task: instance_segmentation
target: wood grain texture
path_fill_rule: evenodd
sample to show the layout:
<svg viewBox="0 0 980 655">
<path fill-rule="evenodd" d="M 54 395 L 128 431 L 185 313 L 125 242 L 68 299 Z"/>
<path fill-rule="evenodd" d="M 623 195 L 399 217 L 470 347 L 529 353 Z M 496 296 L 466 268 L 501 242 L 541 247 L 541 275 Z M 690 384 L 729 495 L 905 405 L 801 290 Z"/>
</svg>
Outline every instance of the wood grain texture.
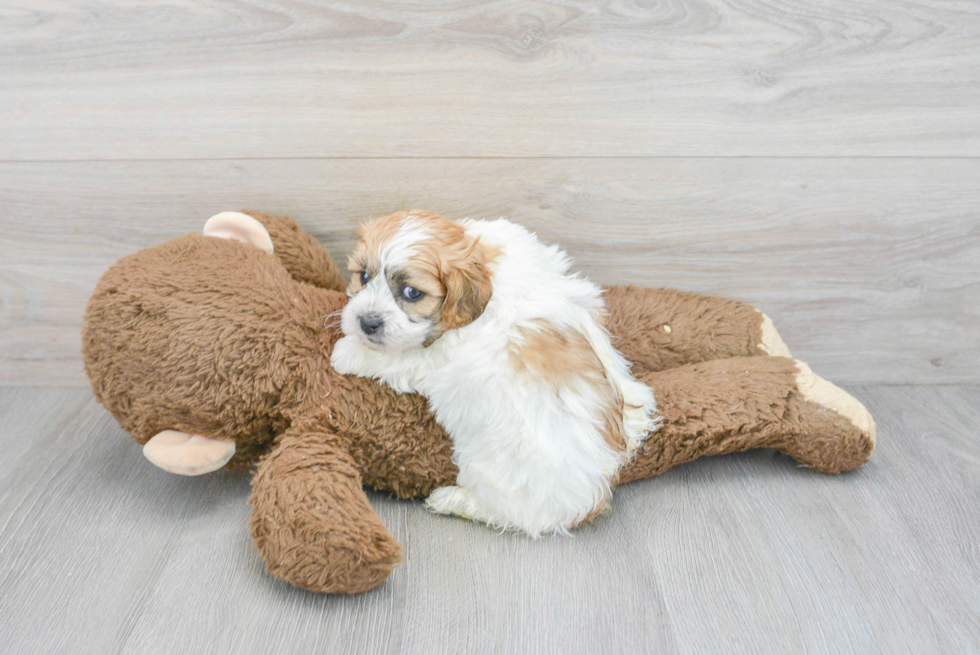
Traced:
<svg viewBox="0 0 980 655">
<path fill-rule="evenodd" d="M 247 534 L 247 477 L 180 478 L 155 470 L 85 390 L 0 388 L 0 448 L 15 455 L 0 462 L 0 643 L 11 653 L 288 653 L 309 652 L 431 655 L 435 653 L 856 653 L 980 653 L 980 525 L 976 511 L 980 497 L 980 387 L 851 387 L 878 419 L 879 445 L 866 467 L 842 476 L 824 476 L 796 466 L 788 458 L 767 450 L 701 460 L 616 490 L 613 514 L 570 538 L 527 539 L 425 512 L 421 504 L 369 496 L 392 532 L 406 547 L 406 560 L 379 589 L 356 597 L 316 596 L 267 576 Z"/>
<path fill-rule="evenodd" d="M 866 0 L 780 1 L 666 0 L 662 2 L 535 0 L 418 4 L 344 1 L 168 0 L 140 4 L 115 0 L 47 1 L 1 0 L 0 9 L 0 160 L 180 159 L 276 157 L 641 156 L 980 156 L 980 6 L 967 0 Z"/>
<path fill-rule="evenodd" d="M 601 282 L 675 287 L 745 300 L 771 315 L 794 354 L 832 381 L 856 383 L 980 383 L 980 184 L 980 160 L 722 159 L 409 160 L 23 163 L 0 165 L 0 273 L 4 296 L 0 321 L 0 380 L 7 383 L 86 385 L 79 356 L 79 334 L 85 302 L 101 273 L 119 257 L 186 232 L 199 231 L 206 217 L 221 210 L 249 207 L 292 214 L 342 261 L 352 246 L 356 221 L 404 208 L 425 207 L 452 217 L 512 217 L 568 249 L 584 272 Z"/>
<path fill-rule="evenodd" d="M 688 636 L 684 652 L 717 652 L 717 634 L 727 635 L 730 652 L 753 652 L 760 642 L 783 645 L 762 652 L 921 653 L 976 652 L 980 649 L 980 567 L 976 544 L 980 529 L 977 511 L 980 487 L 966 476 L 975 476 L 980 460 L 975 436 L 980 412 L 980 389 L 946 388 L 863 388 L 857 392 L 877 420 L 880 439 L 868 465 L 848 475 L 827 476 L 793 467 L 787 457 L 764 450 L 731 458 L 714 458 L 677 471 L 678 481 L 659 479 L 632 488 L 642 504 L 640 523 L 645 526 L 656 572 L 670 606 L 688 610 L 674 615 L 676 631 Z M 948 568 L 951 562 L 973 563 Z"/>
<path fill-rule="evenodd" d="M 291 214 L 342 260 L 359 219 L 421 206 L 455 217 L 512 217 L 569 249 L 581 269 L 601 282 L 677 287 L 742 299 L 769 313 L 793 351 L 827 379 L 853 383 L 980 384 L 980 4 L 967 0 L 662 0 L 506 0 L 424 3 L 264 0 L 0 0 L 0 385 L 86 385 L 78 351 L 84 303 L 102 272 L 118 257 L 199 227 L 214 212 L 247 207 Z M 406 552 L 406 561 L 380 589 L 351 598 L 309 594 L 268 577 L 248 538 L 247 477 L 178 478 L 154 469 L 85 389 L 0 388 L 0 650 L 19 653 L 636 653 L 980 653 L 980 448 L 980 387 L 861 387 L 853 390 L 879 421 L 879 443 L 868 467 L 840 477 L 819 476 L 768 450 L 703 460 L 616 491 L 613 516 L 571 538 L 528 542 L 373 494 L 370 499 Z"/>
</svg>

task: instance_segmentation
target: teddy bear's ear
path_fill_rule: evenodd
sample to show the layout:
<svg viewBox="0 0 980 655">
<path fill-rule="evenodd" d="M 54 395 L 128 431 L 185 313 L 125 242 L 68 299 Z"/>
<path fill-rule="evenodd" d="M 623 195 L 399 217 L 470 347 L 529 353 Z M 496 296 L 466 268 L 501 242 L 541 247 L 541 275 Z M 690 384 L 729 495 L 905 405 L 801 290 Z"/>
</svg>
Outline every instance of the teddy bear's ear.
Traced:
<svg viewBox="0 0 980 655">
<path fill-rule="evenodd" d="M 217 214 L 207 220 L 202 231 L 203 235 L 207 236 L 237 240 L 250 244 L 270 254 L 273 253 L 273 243 L 268 231 L 258 220 L 244 213 L 228 211 Z"/>
</svg>

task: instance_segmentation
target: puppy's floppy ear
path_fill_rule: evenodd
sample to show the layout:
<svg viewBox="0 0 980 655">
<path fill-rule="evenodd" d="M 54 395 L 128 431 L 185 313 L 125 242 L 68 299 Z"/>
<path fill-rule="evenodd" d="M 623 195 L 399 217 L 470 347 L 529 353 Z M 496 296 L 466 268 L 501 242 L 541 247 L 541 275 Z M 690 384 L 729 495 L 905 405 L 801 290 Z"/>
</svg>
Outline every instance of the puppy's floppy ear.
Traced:
<svg viewBox="0 0 980 655">
<path fill-rule="evenodd" d="M 442 327 L 446 329 L 457 329 L 470 323 L 483 313 L 492 295 L 491 273 L 487 265 L 487 253 L 477 238 L 461 257 L 442 262 L 442 280 L 446 290 L 441 312 Z"/>
</svg>

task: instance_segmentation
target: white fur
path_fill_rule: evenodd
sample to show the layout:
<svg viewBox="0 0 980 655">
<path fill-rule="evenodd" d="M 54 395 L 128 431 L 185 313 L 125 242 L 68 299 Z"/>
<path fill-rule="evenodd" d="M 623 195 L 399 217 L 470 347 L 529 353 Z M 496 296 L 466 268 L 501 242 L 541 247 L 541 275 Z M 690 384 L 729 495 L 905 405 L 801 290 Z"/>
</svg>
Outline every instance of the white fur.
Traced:
<svg viewBox="0 0 980 655">
<path fill-rule="evenodd" d="M 395 302 L 381 272 L 344 308 L 342 325 L 345 335 L 336 345 L 331 362 L 338 372 L 378 378 L 398 391 L 422 393 L 453 440 L 459 486 L 436 489 L 426 501 L 433 510 L 475 519 L 499 528 L 519 529 L 534 537 L 551 532 L 565 533 L 607 501 L 612 477 L 656 426 L 654 393 L 631 376 L 627 361 L 614 349 L 598 318 L 604 306 L 600 287 L 569 272 L 570 258 L 555 246 L 544 246 L 528 230 L 502 219 L 495 221 L 461 221 L 468 234 L 501 250 L 491 265 L 493 294 L 483 314 L 469 325 L 445 333 L 428 347 L 421 347 L 426 326 L 411 322 Z M 522 329 L 533 329 L 543 319 L 562 331 L 580 331 L 586 338 L 604 367 L 609 383 L 618 387 L 625 404 L 626 453 L 618 452 L 607 444 L 601 433 L 599 397 L 591 387 L 571 380 L 558 391 L 513 369 L 509 353 L 522 342 Z M 408 222 L 380 260 L 385 268 L 411 257 L 412 225 Z M 368 311 L 384 314 L 385 343 L 370 342 L 358 328 L 358 317 Z"/>
</svg>

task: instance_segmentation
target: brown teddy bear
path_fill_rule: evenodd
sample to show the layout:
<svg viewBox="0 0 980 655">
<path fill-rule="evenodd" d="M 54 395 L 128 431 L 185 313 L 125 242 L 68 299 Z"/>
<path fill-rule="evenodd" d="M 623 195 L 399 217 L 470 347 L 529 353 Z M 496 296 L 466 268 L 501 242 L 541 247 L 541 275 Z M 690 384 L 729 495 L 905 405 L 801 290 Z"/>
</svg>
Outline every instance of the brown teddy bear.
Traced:
<svg viewBox="0 0 980 655">
<path fill-rule="evenodd" d="M 342 275 L 330 255 L 288 218 L 228 212 L 209 219 L 203 235 L 189 234 L 124 257 L 104 274 L 88 303 L 83 334 L 84 362 L 96 396 L 158 466 L 177 473 L 196 474 L 227 467 L 258 465 L 251 484 L 251 535 L 270 573 L 297 586 L 320 592 L 358 593 L 379 585 L 402 558 L 402 550 L 373 511 L 363 490 L 364 484 L 410 499 L 455 482 L 451 443 L 419 396 L 398 394 L 372 380 L 337 374 L 329 365 L 332 347 L 339 337 L 335 319 L 347 301 Z M 608 327 L 637 377 L 654 389 L 663 424 L 620 475 L 619 484 L 654 476 L 677 464 L 704 456 L 764 447 L 775 448 L 819 472 L 837 473 L 861 466 L 875 446 L 875 427 L 871 416 L 859 402 L 793 359 L 767 317 L 752 307 L 733 301 L 670 289 L 607 288 Z"/>
</svg>

